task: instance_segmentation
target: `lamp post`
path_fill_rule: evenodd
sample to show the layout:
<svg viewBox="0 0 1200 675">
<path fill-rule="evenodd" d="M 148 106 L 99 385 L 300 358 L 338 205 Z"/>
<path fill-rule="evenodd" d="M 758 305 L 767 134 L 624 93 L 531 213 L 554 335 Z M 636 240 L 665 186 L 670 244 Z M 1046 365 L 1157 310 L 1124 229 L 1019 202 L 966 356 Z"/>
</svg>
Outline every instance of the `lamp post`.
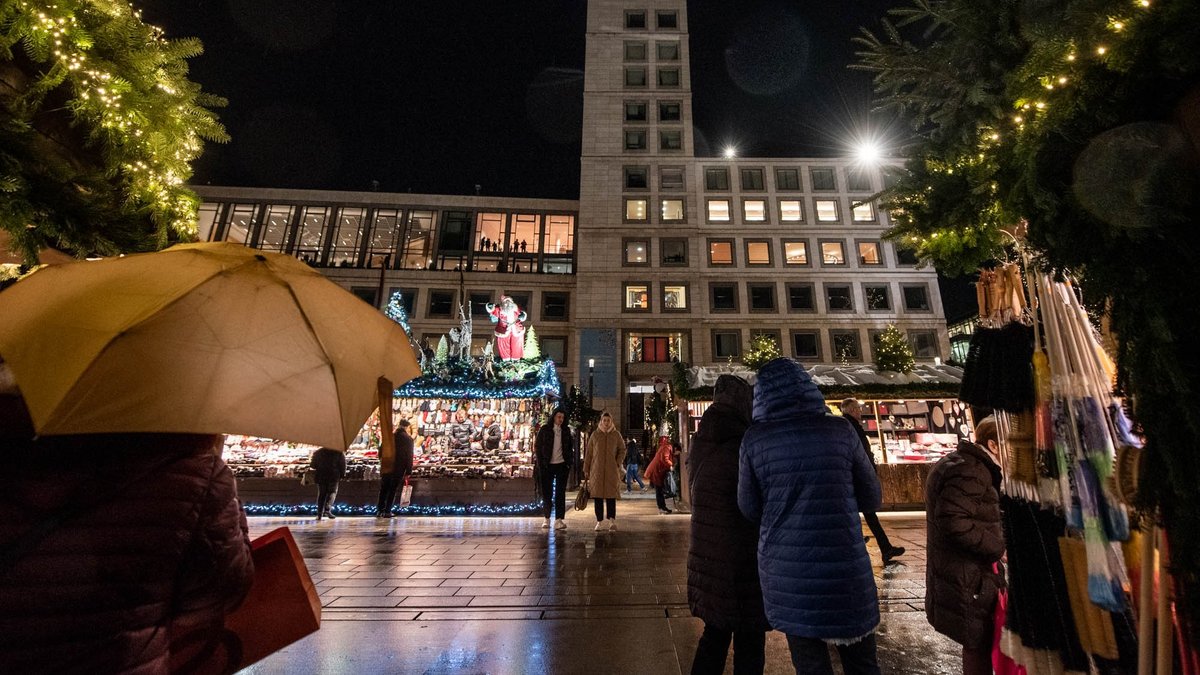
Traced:
<svg viewBox="0 0 1200 675">
<path fill-rule="evenodd" d="M 594 374 L 595 358 L 589 358 L 588 363 L 588 402 L 589 408 L 593 408 L 594 394 Z"/>
</svg>

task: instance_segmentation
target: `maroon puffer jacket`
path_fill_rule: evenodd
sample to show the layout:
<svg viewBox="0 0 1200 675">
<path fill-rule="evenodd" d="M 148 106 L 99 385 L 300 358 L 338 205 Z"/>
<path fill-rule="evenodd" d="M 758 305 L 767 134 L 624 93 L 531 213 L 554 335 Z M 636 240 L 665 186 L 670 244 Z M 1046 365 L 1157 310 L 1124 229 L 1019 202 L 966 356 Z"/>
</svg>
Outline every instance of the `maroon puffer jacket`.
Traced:
<svg viewBox="0 0 1200 675">
<path fill-rule="evenodd" d="M 0 672 L 166 673 L 169 655 L 168 625 L 182 616 L 193 622 L 221 616 L 243 599 L 253 575 L 247 528 L 231 472 L 217 454 L 219 437 L 172 435 L 108 435 L 0 443 L 0 472 L 8 479 L 0 493 L 0 552 L 68 504 L 84 505 L 57 525 L 37 545 L 0 569 Z"/>
</svg>

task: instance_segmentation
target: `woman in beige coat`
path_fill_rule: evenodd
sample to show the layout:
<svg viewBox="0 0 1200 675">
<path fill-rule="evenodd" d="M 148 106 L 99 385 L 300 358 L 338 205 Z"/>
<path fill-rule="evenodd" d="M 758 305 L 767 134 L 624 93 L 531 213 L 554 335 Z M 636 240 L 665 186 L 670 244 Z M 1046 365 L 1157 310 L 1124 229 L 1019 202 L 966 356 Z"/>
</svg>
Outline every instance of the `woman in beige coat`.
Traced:
<svg viewBox="0 0 1200 675">
<path fill-rule="evenodd" d="M 595 531 L 616 531 L 615 519 L 616 501 L 620 496 L 624 459 L 626 452 L 624 440 L 615 427 L 610 414 L 606 412 L 602 414 L 598 428 L 589 439 L 584 459 L 583 470 L 584 479 L 588 481 L 590 494 L 594 501 L 595 512 L 597 521 Z M 607 521 L 604 516 L 604 508 L 607 507 Z"/>
</svg>

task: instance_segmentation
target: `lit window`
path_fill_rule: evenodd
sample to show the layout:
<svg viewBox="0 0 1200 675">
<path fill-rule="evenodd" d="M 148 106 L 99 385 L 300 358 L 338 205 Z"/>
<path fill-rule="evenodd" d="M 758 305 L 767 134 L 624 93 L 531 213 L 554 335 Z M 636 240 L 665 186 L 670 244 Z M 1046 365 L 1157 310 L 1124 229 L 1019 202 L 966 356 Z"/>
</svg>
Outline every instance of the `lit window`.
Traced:
<svg viewBox="0 0 1200 675">
<path fill-rule="evenodd" d="M 729 240 L 709 241 L 709 263 L 712 265 L 730 265 L 734 264 L 733 253 L 733 242 Z"/>
<path fill-rule="evenodd" d="M 780 219 L 784 222 L 798 222 L 802 220 L 802 208 L 801 201 L 797 200 L 780 200 Z"/>
<path fill-rule="evenodd" d="M 639 265 L 648 263 L 649 242 L 645 240 L 627 240 L 625 243 L 625 263 L 632 265 Z"/>
<path fill-rule="evenodd" d="M 771 260 L 770 241 L 748 241 L 745 243 L 746 251 L 746 261 L 748 265 L 771 265 Z"/>
<path fill-rule="evenodd" d="M 628 221 L 644 221 L 648 219 L 647 200 L 643 199 L 627 199 L 625 206 L 625 219 Z"/>
<path fill-rule="evenodd" d="M 662 307 L 666 310 L 685 310 L 688 308 L 687 295 L 687 287 L 683 285 L 664 285 L 663 290 L 663 302 Z"/>
<path fill-rule="evenodd" d="M 745 200 L 743 203 L 743 210 L 744 208 L 743 218 L 745 222 L 766 222 L 766 202 L 763 200 Z"/>
<path fill-rule="evenodd" d="M 873 204 L 869 203 L 864 203 L 853 206 L 853 220 L 857 222 L 873 222 L 875 219 Z"/>
<path fill-rule="evenodd" d="M 816 206 L 817 220 L 821 222 L 834 222 L 838 220 L 837 207 L 837 202 L 834 200 L 816 200 Z"/>
<path fill-rule="evenodd" d="M 661 217 L 663 222 L 667 222 L 680 221 L 684 220 L 684 203 L 682 199 L 663 199 L 661 202 Z"/>
<path fill-rule="evenodd" d="M 625 309 L 636 310 L 649 310 L 649 303 L 648 286 L 644 285 L 625 285 Z"/>
<path fill-rule="evenodd" d="M 707 204 L 708 220 L 711 222 L 726 222 L 730 221 L 730 204 L 729 200 L 708 200 Z"/>
<path fill-rule="evenodd" d="M 859 242 L 857 245 L 860 265 L 867 266 L 874 266 L 883 264 L 879 242 Z"/>
<path fill-rule="evenodd" d="M 792 265 L 808 265 L 809 261 L 807 251 L 807 243 L 803 241 L 787 241 L 783 243 L 785 258 L 785 264 Z"/>
<path fill-rule="evenodd" d="M 821 242 L 820 244 L 823 264 L 828 265 L 846 265 L 844 243 L 839 241 L 834 242 Z"/>
</svg>

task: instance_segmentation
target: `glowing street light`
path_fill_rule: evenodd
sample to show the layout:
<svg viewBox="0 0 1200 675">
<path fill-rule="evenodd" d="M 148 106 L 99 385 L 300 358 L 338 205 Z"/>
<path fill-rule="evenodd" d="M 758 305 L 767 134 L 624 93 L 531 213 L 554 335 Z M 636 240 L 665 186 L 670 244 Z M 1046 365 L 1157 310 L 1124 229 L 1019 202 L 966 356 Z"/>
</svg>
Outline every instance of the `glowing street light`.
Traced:
<svg viewBox="0 0 1200 675">
<path fill-rule="evenodd" d="M 855 149 L 855 156 L 860 163 L 871 165 L 877 164 L 882 157 L 882 149 L 876 142 L 868 140 L 858 143 Z"/>
<path fill-rule="evenodd" d="M 734 159 L 737 155 L 737 149 L 733 146 L 726 146 L 723 154 L 726 159 Z"/>
</svg>

